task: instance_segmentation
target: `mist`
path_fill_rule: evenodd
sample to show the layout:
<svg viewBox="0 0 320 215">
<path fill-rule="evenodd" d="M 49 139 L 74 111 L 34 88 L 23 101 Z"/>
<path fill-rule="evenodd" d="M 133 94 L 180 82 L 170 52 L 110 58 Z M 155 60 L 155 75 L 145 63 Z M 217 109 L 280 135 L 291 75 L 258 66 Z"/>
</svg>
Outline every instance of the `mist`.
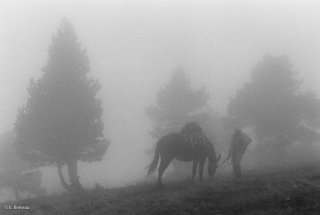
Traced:
<svg viewBox="0 0 320 215">
<path fill-rule="evenodd" d="M 13 129 L 19 108 L 26 103 L 28 95 L 27 89 L 31 78 L 38 79 L 42 74 L 41 70 L 46 64 L 48 57 L 48 49 L 63 17 L 67 18 L 74 28 L 82 47 L 86 49 L 90 63 L 90 71 L 88 75 L 99 80 L 101 88 L 97 96 L 103 100 L 104 135 L 112 142 L 101 162 L 79 163 L 79 178 L 84 187 L 92 187 L 97 183 L 105 187 L 123 186 L 147 180 L 145 168 L 153 158 L 145 153 L 158 141 L 150 136 L 153 124 L 146 114 L 146 108 L 157 105 L 157 94 L 171 80 L 174 70 L 182 67 L 194 91 L 205 87 L 210 97 L 205 107 L 215 111 L 222 116 L 228 115 L 227 109 L 231 98 L 235 96 L 237 91 L 250 81 L 250 75 L 255 66 L 267 54 L 273 56 L 287 56 L 302 82 L 301 91 L 311 91 L 320 97 L 320 22 L 320 4 L 317 0 L 305 1 L 255 1 L 251 0 L 237 1 L 173 1 L 161 0 L 148 1 L 144 0 L 132 1 L 100 1 L 70 0 L 66 1 L 36 0 L 21 1 L 15 0 L 0 1 L 0 71 L 0 99 L 2 103 L 0 107 L 0 135 Z M 55 167 L 44 167 L 43 171 L 42 182 L 50 193 L 63 191 Z M 225 153 L 229 145 L 231 130 L 218 137 L 217 153 Z M 255 142 L 248 150 L 254 150 Z M 245 159 L 250 160 L 250 153 Z"/>
</svg>

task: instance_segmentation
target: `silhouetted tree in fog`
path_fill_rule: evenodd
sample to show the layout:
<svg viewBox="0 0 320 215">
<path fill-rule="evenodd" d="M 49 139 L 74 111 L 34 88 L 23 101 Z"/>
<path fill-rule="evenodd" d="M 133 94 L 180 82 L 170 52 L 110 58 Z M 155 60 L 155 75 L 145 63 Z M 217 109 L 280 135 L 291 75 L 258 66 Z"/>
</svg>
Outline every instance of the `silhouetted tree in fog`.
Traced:
<svg viewBox="0 0 320 215">
<path fill-rule="evenodd" d="M 303 93 L 300 91 L 301 81 L 296 77 L 297 73 L 293 69 L 287 57 L 279 57 L 265 56 L 255 67 L 252 72 L 250 82 L 245 84 L 243 88 L 239 90 L 234 98 L 230 102 L 228 109 L 229 115 L 237 122 L 246 126 L 253 126 L 257 139 L 265 144 L 260 144 L 262 151 L 266 152 L 263 148 L 268 146 L 273 148 L 272 152 L 277 153 L 275 161 L 277 162 L 281 160 L 285 154 L 286 148 L 294 142 L 299 141 L 304 144 L 313 142 L 316 138 L 317 134 L 313 128 L 320 125 L 320 101 L 312 92 Z M 261 155 L 266 154 L 262 152 Z"/>
<path fill-rule="evenodd" d="M 0 190 L 2 189 L 9 188 L 13 190 L 16 200 L 20 199 L 20 193 L 23 192 L 29 194 L 42 195 L 47 194 L 45 190 L 41 185 L 41 172 L 32 168 L 32 164 L 31 166 L 30 163 L 26 162 L 19 158 L 16 149 L 13 132 L 7 132 L 1 136 L 0 141 L 1 148 L 0 149 Z"/>
<path fill-rule="evenodd" d="M 52 44 L 49 50 L 49 58 L 46 65 L 43 69 L 42 77 L 36 81 L 32 79 L 29 86 L 29 98 L 26 105 L 19 110 L 15 127 L 15 132 L 17 136 L 17 144 L 19 152 L 23 158 L 29 160 L 36 166 L 40 166 L 56 164 L 58 169 L 58 173 L 61 183 L 67 190 L 73 191 L 82 189 L 77 172 L 77 165 L 78 161 L 90 162 L 95 161 L 100 161 L 105 153 L 109 143 L 105 138 L 103 132 L 104 125 L 101 118 L 103 112 L 102 101 L 96 98 L 96 94 L 101 87 L 97 80 L 89 79 L 87 75 L 89 71 L 89 61 L 85 50 L 81 48 L 80 44 L 73 28 L 67 20 L 63 19 L 58 31 L 53 37 Z M 67 166 L 70 183 L 65 180 L 62 169 L 63 164 Z"/>
<path fill-rule="evenodd" d="M 152 137 L 159 138 L 168 133 L 178 129 L 196 115 L 200 115 L 195 112 L 205 106 L 209 97 L 208 92 L 204 89 L 197 90 L 195 91 L 191 89 L 190 83 L 186 77 L 183 69 L 179 68 L 174 71 L 171 81 L 162 89 L 158 92 L 157 97 L 157 107 L 150 107 L 146 109 L 146 113 L 148 117 L 152 120 L 154 127 L 153 131 L 150 133 Z"/>
</svg>

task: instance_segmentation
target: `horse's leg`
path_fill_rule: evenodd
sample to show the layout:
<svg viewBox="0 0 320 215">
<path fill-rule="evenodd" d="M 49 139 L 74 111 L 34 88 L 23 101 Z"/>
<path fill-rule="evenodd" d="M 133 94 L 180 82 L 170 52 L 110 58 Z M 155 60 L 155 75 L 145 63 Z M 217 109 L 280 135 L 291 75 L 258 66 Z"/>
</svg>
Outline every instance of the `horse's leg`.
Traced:
<svg viewBox="0 0 320 215">
<path fill-rule="evenodd" d="M 162 156 L 161 158 L 161 162 L 159 167 L 158 170 L 158 186 L 162 186 L 162 176 L 165 170 L 168 166 L 172 160 L 174 158 L 172 157 L 166 156 Z"/>
<path fill-rule="evenodd" d="M 203 160 L 200 160 L 199 169 L 199 177 L 200 183 L 202 181 L 203 177 L 203 171 L 204 167 L 205 159 L 201 159 Z"/>
<path fill-rule="evenodd" d="M 198 164 L 198 160 L 193 160 L 193 164 L 192 177 L 192 182 L 195 183 L 195 177 Z"/>
</svg>

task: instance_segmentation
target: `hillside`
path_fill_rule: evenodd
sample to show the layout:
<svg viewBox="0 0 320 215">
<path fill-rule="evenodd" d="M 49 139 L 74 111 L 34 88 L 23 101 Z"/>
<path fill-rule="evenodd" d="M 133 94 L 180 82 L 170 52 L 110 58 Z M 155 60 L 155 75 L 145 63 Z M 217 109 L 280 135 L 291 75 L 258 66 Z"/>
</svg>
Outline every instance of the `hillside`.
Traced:
<svg viewBox="0 0 320 215">
<path fill-rule="evenodd" d="M 163 189 L 158 189 L 154 183 L 150 184 L 143 183 L 132 186 L 108 189 L 98 187 L 85 193 L 81 196 L 75 196 L 66 193 L 58 196 L 51 196 L 42 198 L 25 200 L 18 202 L 10 202 L 1 205 L 1 214 L 20 214 L 71 215 L 82 214 L 80 215 L 127 214 L 200 214 L 274 214 L 320 214 L 320 165 L 316 163 L 284 170 L 262 171 L 252 171 L 246 172 L 245 178 L 241 181 L 235 181 L 229 176 L 218 175 L 211 182 L 207 178 L 202 184 L 192 185 L 189 181 L 175 182 L 168 183 Z M 29 206 L 30 210 L 5 210 L 4 206 L 15 205 Z"/>
</svg>

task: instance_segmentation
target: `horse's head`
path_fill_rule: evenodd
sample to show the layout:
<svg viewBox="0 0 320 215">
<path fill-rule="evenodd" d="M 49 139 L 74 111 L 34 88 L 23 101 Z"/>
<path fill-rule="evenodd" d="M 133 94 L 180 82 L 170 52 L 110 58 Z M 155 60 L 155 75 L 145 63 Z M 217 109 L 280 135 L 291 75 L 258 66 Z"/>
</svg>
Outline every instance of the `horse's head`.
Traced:
<svg viewBox="0 0 320 215">
<path fill-rule="evenodd" d="M 215 155 L 211 157 L 211 160 L 209 156 L 208 171 L 208 175 L 211 177 L 213 177 L 215 173 L 218 166 L 218 163 L 221 158 L 221 155 L 217 156 L 219 157 L 217 159 Z"/>
</svg>

